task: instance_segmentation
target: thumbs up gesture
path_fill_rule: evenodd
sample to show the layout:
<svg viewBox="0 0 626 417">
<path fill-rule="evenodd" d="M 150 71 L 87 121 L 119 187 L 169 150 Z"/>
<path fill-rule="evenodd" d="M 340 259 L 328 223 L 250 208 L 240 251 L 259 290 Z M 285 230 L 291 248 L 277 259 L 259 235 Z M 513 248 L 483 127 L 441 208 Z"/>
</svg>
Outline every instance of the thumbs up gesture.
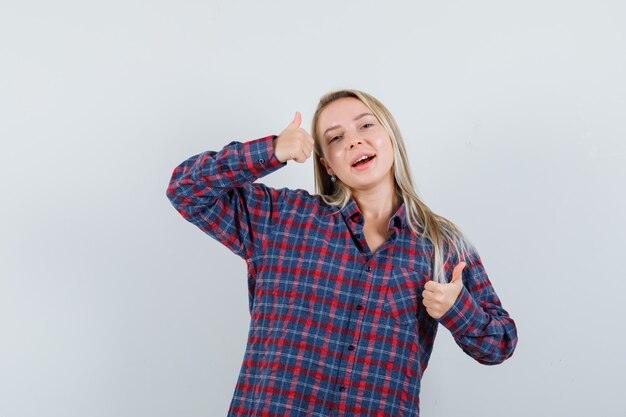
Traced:
<svg viewBox="0 0 626 417">
<path fill-rule="evenodd" d="M 455 266 L 452 274 L 452 278 L 450 282 L 444 284 L 433 281 L 427 282 L 422 293 L 423 300 L 423 304 L 426 308 L 428 314 L 435 319 L 439 319 L 452 307 L 459 295 L 463 287 L 462 278 L 462 272 L 466 265 L 466 262 L 461 262 Z"/>
<path fill-rule="evenodd" d="M 293 160 L 300 163 L 305 162 L 310 156 L 313 150 L 314 144 L 314 139 L 300 126 L 302 119 L 300 112 L 296 112 L 295 116 L 291 123 L 286 127 L 274 141 L 274 153 L 277 159 L 283 163 L 289 160 Z"/>
</svg>

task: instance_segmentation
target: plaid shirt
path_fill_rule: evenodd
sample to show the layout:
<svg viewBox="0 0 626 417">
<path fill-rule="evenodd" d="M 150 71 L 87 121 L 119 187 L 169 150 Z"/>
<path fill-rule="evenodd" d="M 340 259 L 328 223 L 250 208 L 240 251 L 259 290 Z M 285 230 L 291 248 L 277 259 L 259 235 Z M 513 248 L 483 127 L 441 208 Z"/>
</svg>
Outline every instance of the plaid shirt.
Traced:
<svg viewBox="0 0 626 417">
<path fill-rule="evenodd" d="M 189 158 L 175 168 L 166 194 L 183 217 L 220 242 L 247 262 L 251 322 L 245 354 L 228 415 L 276 417 L 295 416 L 418 416 L 420 383 L 428 362 L 439 322 L 447 328 L 463 351 L 482 364 L 498 364 L 513 354 L 517 340 L 516 325 L 501 305 L 477 253 L 473 251 L 462 277 L 464 287 L 453 307 L 438 321 L 430 317 L 421 302 L 421 291 L 432 274 L 433 250 L 430 241 L 411 232 L 405 221 L 404 202 L 387 224 L 392 236 L 375 253 L 371 252 L 364 237 L 364 218 L 353 198 L 342 211 L 326 204 L 317 196 L 300 189 L 274 189 L 254 181 L 284 166 L 273 154 L 273 135 L 244 143 L 233 141 L 218 152 L 208 151 Z M 444 266 L 448 281 L 458 260 L 451 256 Z"/>
</svg>

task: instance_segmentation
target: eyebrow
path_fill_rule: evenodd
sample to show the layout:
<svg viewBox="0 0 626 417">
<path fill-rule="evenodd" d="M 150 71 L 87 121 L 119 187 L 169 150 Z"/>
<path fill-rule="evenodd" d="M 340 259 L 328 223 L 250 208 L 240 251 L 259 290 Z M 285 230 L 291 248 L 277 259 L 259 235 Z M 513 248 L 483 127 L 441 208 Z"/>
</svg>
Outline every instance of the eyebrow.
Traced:
<svg viewBox="0 0 626 417">
<path fill-rule="evenodd" d="M 335 125 L 330 127 L 324 131 L 323 136 L 324 136 L 330 131 L 336 129 L 340 127 L 340 125 Z M 355 121 L 367 115 L 374 116 L 372 113 L 366 112 L 357 116 L 352 120 Z"/>
</svg>

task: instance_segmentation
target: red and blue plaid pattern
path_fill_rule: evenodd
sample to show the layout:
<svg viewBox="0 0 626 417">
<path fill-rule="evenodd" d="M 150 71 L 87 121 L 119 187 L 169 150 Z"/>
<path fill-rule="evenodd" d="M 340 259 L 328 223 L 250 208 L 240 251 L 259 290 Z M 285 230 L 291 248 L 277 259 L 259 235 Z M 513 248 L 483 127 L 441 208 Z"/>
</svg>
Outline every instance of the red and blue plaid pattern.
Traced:
<svg viewBox="0 0 626 417">
<path fill-rule="evenodd" d="M 430 317 L 421 303 L 421 290 L 431 277 L 433 250 L 430 241 L 412 233 L 405 223 L 404 202 L 390 220 L 387 229 L 395 233 L 373 255 L 364 239 L 362 214 L 353 199 L 342 211 L 327 205 L 320 198 L 304 190 L 274 189 L 253 181 L 285 166 L 273 154 L 273 135 L 244 143 L 233 141 L 218 152 L 208 151 L 189 158 L 175 168 L 166 194 L 183 217 L 247 261 L 251 323 L 246 351 L 228 415 L 274 417 L 307 416 L 418 416 L 420 383 L 428 362 L 439 322 L 449 329 L 458 345 L 470 356 L 483 364 L 497 364 L 511 356 L 517 343 L 516 325 L 501 305 L 477 253 L 473 252 L 463 273 L 464 288 L 451 310 L 438 321 Z M 445 266 L 448 280 L 457 261 L 452 256 Z"/>
</svg>

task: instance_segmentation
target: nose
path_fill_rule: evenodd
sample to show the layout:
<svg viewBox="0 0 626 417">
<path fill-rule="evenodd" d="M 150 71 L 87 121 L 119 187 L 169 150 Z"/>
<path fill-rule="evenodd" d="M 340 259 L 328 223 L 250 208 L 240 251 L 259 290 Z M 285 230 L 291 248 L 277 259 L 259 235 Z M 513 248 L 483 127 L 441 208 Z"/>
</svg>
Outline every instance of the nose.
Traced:
<svg viewBox="0 0 626 417">
<path fill-rule="evenodd" d="M 362 140 L 358 134 L 359 133 L 351 133 L 348 137 L 348 142 L 350 149 L 354 148 L 357 144 L 362 145 Z"/>
</svg>

